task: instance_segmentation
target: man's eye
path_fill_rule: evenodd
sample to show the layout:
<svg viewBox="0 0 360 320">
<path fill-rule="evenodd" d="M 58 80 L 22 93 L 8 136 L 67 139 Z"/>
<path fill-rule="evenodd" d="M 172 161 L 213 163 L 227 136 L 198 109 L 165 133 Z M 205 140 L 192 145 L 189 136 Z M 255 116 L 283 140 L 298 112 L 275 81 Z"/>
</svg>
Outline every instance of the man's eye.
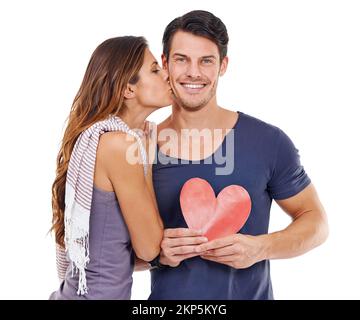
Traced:
<svg viewBox="0 0 360 320">
<path fill-rule="evenodd" d="M 176 58 L 175 61 L 178 62 L 185 62 L 185 58 Z"/>
<path fill-rule="evenodd" d="M 204 59 L 202 60 L 204 64 L 210 64 L 214 61 L 211 59 Z"/>
<path fill-rule="evenodd" d="M 160 69 L 157 69 L 153 70 L 153 73 L 157 73 L 160 72 Z"/>
</svg>

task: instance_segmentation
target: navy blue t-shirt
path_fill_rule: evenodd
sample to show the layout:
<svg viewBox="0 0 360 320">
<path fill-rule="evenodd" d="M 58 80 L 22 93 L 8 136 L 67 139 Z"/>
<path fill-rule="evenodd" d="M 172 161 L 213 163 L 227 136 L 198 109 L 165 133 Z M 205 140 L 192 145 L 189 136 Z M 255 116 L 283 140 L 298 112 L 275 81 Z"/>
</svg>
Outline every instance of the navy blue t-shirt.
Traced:
<svg viewBox="0 0 360 320">
<path fill-rule="evenodd" d="M 310 180 L 301 165 L 297 149 L 287 135 L 278 128 L 243 113 L 239 111 L 239 117 L 234 127 L 233 170 L 231 174 L 217 175 L 215 169 L 226 165 L 219 165 L 214 157 L 226 154 L 227 142 L 231 135 L 226 136 L 222 144 L 213 154 L 204 160 L 181 163 L 178 159 L 167 156 L 159 151 L 157 162 L 153 166 L 153 182 L 159 209 L 165 228 L 188 227 L 182 215 L 179 199 L 182 186 L 190 178 L 198 177 L 207 180 L 214 190 L 216 197 L 224 187 L 234 184 L 244 187 L 250 195 L 252 206 L 248 220 L 241 230 L 241 234 L 258 235 L 268 233 L 269 217 L 272 199 L 285 199 L 297 194 L 310 184 Z M 268 260 L 259 262 L 246 269 L 237 269 L 218 263 L 195 257 L 182 261 L 178 267 L 155 269 L 151 270 L 151 289 L 150 300 L 175 299 L 207 300 L 212 299 L 232 299 L 236 300 L 245 299 L 273 299 L 273 294 L 270 273 L 270 265 Z"/>
</svg>

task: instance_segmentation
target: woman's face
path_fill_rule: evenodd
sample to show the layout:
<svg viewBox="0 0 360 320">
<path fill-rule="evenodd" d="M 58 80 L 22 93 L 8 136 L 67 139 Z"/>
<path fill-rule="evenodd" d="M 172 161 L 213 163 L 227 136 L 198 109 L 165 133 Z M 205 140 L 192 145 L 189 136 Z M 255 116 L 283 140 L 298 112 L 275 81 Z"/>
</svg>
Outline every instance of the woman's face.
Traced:
<svg viewBox="0 0 360 320">
<path fill-rule="evenodd" d="M 172 93 L 171 88 L 168 82 L 168 76 L 167 72 L 159 66 L 156 60 L 150 50 L 146 49 L 145 51 L 144 62 L 139 72 L 139 78 L 138 82 L 134 85 L 135 89 L 136 97 L 139 104 L 145 107 L 149 107 L 158 108 L 168 106 L 172 104 Z"/>
</svg>

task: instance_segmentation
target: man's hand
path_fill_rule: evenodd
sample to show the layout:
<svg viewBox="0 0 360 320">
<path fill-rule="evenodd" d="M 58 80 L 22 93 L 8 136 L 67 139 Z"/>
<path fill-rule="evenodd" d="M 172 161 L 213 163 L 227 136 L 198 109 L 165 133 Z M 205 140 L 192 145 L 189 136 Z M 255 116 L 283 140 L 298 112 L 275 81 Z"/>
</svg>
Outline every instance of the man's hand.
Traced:
<svg viewBox="0 0 360 320">
<path fill-rule="evenodd" d="M 204 243 L 208 241 L 206 237 L 204 237 L 200 231 L 193 230 L 185 228 L 176 228 L 172 229 L 164 229 L 164 236 L 161 245 L 161 250 L 160 263 L 174 267 L 178 266 L 183 260 L 200 255 L 196 250 L 197 246 Z"/>
<path fill-rule="evenodd" d="M 326 214 L 317 195 L 315 187 L 311 184 L 295 196 L 282 200 L 276 200 L 281 208 L 292 217 L 293 221 L 287 228 L 273 233 L 256 236 L 238 234 L 211 241 L 205 244 L 198 246 L 197 250 L 203 258 L 209 260 L 225 264 L 235 268 L 245 268 L 250 266 L 257 262 L 264 260 L 289 258 L 298 256 L 314 248 L 324 242 L 328 235 L 328 227 Z"/>
<path fill-rule="evenodd" d="M 254 236 L 239 234 L 233 235 L 218 239 L 213 240 L 201 245 L 197 246 L 196 250 L 201 256 L 204 259 L 224 264 L 237 269 L 247 268 L 260 261 L 265 259 L 265 245 L 264 236 Z"/>
</svg>

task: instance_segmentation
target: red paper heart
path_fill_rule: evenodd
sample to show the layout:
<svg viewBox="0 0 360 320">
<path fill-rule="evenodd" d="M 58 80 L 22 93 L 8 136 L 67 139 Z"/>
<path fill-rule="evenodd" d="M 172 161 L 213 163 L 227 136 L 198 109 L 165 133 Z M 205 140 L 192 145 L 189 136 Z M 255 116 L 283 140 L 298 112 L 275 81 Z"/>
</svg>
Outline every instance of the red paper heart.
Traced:
<svg viewBox="0 0 360 320">
<path fill-rule="evenodd" d="M 206 180 L 199 178 L 191 178 L 183 185 L 180 196 L 180 203 L 183 215 L 189 228 L 202 231 L 209 240 L 222 237 L 236 233 L 243 227 L 251 211 L 251 200 L 249 194 L 243 187 L 236 185 L 231 185 L 226 187 L 218 194 L 217 199 L 211 186 Z"/>
</svg>

